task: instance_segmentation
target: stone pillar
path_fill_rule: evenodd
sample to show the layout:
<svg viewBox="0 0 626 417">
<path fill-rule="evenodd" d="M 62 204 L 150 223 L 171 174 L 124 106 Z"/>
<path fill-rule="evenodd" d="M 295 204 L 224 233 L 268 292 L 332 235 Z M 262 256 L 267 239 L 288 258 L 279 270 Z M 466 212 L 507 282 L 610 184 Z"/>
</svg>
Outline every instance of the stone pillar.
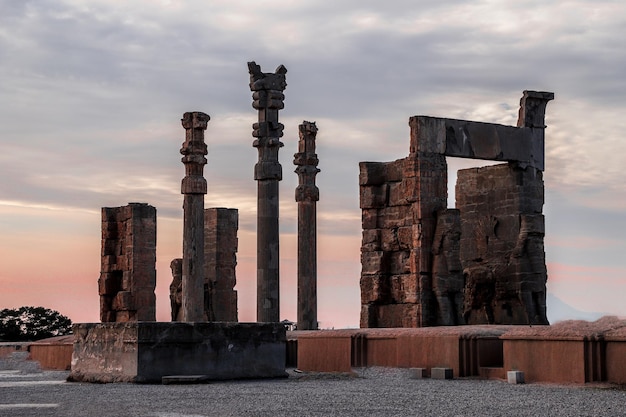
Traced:
<svg viewBox="0 0 626 417">
<path fill-rule="evenodd" d="M 148 204 L 138 203 L 131 203 L 124 207 L 102 208 L 102 234 L 101 273 L 98 281 L 100 300 L 100 317 L 103 322 L 155 321 L 156 253 L 156 209 Z"/>
<path fill-rule="evenodd" d="M 238 322 L 237 304 L 236 277 L 235 270 L 237 259 L 238 240 L 237 236 L 238 224 L 238 210 L 225 208 L 207 208 L 205 212 L 205 314 L 207 321 L 230 322 Z"/>
<path fill-rule="evenodd" d="M 199 112 L 185 112 L 181 123 L 186 130 L 186 138 L 180 151 L 183 156 L 182 161 L 185 166 L 186 176 L 182 179 L 181 192 L 184 196 L 183 211 L 184 209 L 182 284 L 182 322 L 199 322 L 204 320 L 204 196 L 207 192 L 207 184 L 202 172 L 206 163 L 207 146 L 204 141 L 204 132 L 210 119 L 209 115 Z"/>
<path fill-rule="evenodd" d="M 254 62 L 249 62 L 250 88 L 253 93 L 253 106 L 258 112 L 258 122 L 253 124 L 254 147 L 258 149 L 258 161 L 255 166 L 254 177 L 258 185 L 257 228 L 257 322 L 279 322 L 279 194 L 279 182 L 282 178 L 282 168 L 278 159 L 278 152 L 283 143 L 278 140 L 282 137 L 284 126 L 278 122 L 278 111 L 284 107 L 284 96 L 286 67 L 280 65 L 274 73 L 262 73 L 259 65 Z"/>
<path fill-rule="evenodd" d="M 317 130 L 315 123 L 304 121 L 299 127 L 299 137 L 298 152 L 294 156 L 294 164 L 298 166 L 295 171 L 298 175 L 299 183 L 295 193 L 295 199 L 298 204 L 298 297 L 297 330 L 314 330 L 318 328 L 317 317 L 317 264 L 316 225 L 316 203 L 319 199 L 319 190 L 315 183 L 316 174 L 321 171 L 317 168 L 318 159 L 315 149 L 315 141 Z"/>
</svg>

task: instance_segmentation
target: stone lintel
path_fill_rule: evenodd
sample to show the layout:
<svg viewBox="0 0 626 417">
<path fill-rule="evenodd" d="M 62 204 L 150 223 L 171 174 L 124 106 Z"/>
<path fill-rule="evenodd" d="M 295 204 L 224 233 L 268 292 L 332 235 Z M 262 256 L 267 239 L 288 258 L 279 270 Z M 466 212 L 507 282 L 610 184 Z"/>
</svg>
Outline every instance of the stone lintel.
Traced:
<svg viewBox="0 0 626 417">
<path fill-rule="evenodd" d="M 518 127 L 489 123 L 423 116 L 412 116 L 409 121 L 411 129 L 411 141 L 410 150 L 411 154 L 419 153 L 436 153 L 454 157 L 488 160 L 517 162 L 523 166 L 531 166 L 544 171 L 544 128 Z"/>
</svg>

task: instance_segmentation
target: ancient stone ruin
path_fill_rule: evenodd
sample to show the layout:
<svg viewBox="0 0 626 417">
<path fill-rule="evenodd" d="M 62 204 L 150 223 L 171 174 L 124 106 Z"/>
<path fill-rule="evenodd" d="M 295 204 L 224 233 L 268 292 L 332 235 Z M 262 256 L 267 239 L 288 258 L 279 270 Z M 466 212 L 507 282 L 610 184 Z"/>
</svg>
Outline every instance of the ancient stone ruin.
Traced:
<svg viewBox="0 0 626 417">
<path fill-rule="evenodd" d="M 187 112 L 183 114 L 182 124 L 186 131 L 185 140 L 180 151 L 186 174 L 181 183 L 181 192 L 184 196 L 183 207 L 184 214 L 183 231 L 182 294 L 181 321 L 190 322 L 199 322 L 204 321 L 204 243 L 204 196 L 207 192 L 207 183 L 203 175 L 203 170 L 206 163 L 207 146 L 204 140 L 204 132 L 210 119 L 209 115 L 201 112 Z"/>
<path fill-rule="evenodd" d="M 250 89 L 253 93 L 253 108 L 258 110 L 258 122 L 253 124 L 253 145 L 258 151 L 258 161 L 254 169 L 254 178 L 257 182 L 258 191 L 257 206 L 257 322 L 279 322 L 279 182 L 282 178 L 282 168 L 278 159 L 278 152 L 283 143 L 279 141 L 283 134 L 284 126 L 278 122 L 278 111 L 284 108 L 284 96 L 283 92 L 286 87 L 285 75 L 288 70 L 281 64 L 274 73 L 263 73 L 259 65 L 254 62 L 248 62 L 250 78 Z"/>
<path fill-rule="evenodd" d="M 525 91 L 521 100 L 517 127 L 467 121 L 420 116 L 410 117 L 410 156 L 391 162 L 361 162 L 359 177 L 363 227 L 361 289 L 361 327 L 415 327 L 464 324 L 547 324 L 545 301 L 546 266 L 543 247 L 544 225 L 543 215 L 544 117 L 547 102 L 553 99 L 553 93 Z M 447 169 L 446 156 L 501 161 L 506 164 L 459 171 L 456 189 L 456 209 L 447 209 Z"/>
<path fill-rule="evenodd" d="M 225 208 L 209 208 L 204 210 L 204 276 L 203 299 L 203 321 L 238 322 L 237 305 L 237 292 L 234 288 L 236 284 L 236 271 L 238 243 L 237 235 L 238 225 L 238 210 Z M 170 286 L 171 317 L 173 321 L 182 321 L 182 258 L 178 258 L 171 261 L 172 279 Z"/>
<path fill-rule="evenodd" d="M 294 156 L 294 164 L 298 166 L 295 171 L 299 178 L 299 184 L 295 193 L 295 199 L 298 205 L 298 279 L 297 283 L 298 291 L 297 330 L 314 330 L 318 328 L 317 315 L 317 227 L 316 204 L 319 199 L 319 190 L 315 183 L 315 177 L 320 171 L 317 167 L 318 162 L 315 141 L 318 130 L 314 122 L 303 121 L 299 126 L 299 135 L 298 152 Z"/>
<path fill-rule="evenodd" d="M 205 240 L 205 297 L 204 308 L 207 321 L 238 322 L 237 292 L 234 288 L 236 284 L 236 273 L 238 242 L 237 234 L 238 226 L 238 210 L 226 208 L 210 208 L 205 210 L 205 230 L 204 234 Z"/>
<path fill-rule="evenodd" d="M 155 280 L 156 212 L 153 207 L 143 204 L 131 204 L 127 207 L 103 210 L 103 263 L 100 285 L 103 321 L 115 321 L 111 323 L 90 323 L 74 324 L 73 331 L 75 336 L 70 381 L 102 382 L 164 382 L 173 380 L 186 383 L 220 379 L 263 378 L 285 377 L 285 327 L 276 320 L 271 323 L 237 323 L 237 295 L 234 289 L 237 243 L 238 211 L 233 209 L 204 209 L 204 195 L 207 191 L 207 183 L 203 175 L 203 168 L 206 163 L 207 146 L 204 141 L 204 132 L 210 118 L 203 112 L 186 112 L 181 122 L 187 133 L 181 151 L 186 174 L 181 183 L 183 198 L 183 257 L 172 261 L 171 266 L 174 279 L 170 287 L 173 322 L 155 322 Z M 151 292 L 147 293 L 145 288 L 149 283 Z"/>
<path fill-rule="evenodd" d="M 131 203 L 124 207 L 102 208 L 102 231 L 101 272 L 98 282 L 100 301 L 100 318 L 103 322 L 156 321 L 155 298 L 156 276 L 156 209 L 150 205 L 138 203 Z"/>
</svg>

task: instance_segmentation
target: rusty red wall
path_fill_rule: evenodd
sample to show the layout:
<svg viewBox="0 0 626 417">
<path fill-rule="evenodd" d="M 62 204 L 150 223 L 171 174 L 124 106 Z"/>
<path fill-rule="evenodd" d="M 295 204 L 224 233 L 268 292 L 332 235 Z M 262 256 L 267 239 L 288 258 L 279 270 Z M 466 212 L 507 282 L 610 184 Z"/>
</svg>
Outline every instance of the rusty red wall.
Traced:
<svg viewBox="0 0 626 417">
<path fill-rule="evenodd" d="M 298 337 L 298 369 L 305 371 L 328 372 L 351 372 L 351 336 L 331 337 L 320 337 Z"/>
<path fill-rule="evenodd" d="M 506 371 L 515 370 L 523 371 L 525 382 L 585 383 L 585 371 L 584 342 L 580 340 L 541 340 L 512 339 L 503 341 L 504 355 L 504 367 Z"/>
<path fill-rule="evenodd" d="M 32 360 L 38 361 L 42 369 L 49 370 L 69 370 L 71 366 L 71 361 L 73 349 L 73 344 L 63 343 L 65 344 L 34 344 L 29 347 Z"/>
</svg>

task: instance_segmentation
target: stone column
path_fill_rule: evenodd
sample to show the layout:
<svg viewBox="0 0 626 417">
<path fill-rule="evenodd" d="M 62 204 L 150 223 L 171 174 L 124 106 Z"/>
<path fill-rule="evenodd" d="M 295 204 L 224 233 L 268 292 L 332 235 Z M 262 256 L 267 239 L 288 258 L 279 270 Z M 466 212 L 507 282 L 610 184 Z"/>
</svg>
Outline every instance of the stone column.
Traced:
<svg viewBox="0 0 626 417">
<path fill-rule="evenodd" d="M 298 175 L 299 183 L 295 193 L 295 199 L 298 204 L 298 293 L 297 330 L 314 330 L 318 328 L 317 317 L 317 286 L 316 203 L 319 199 L 319 190 L 315 183 L 316 174 L 321 171 L 317 168 L 318 159 L 315 149 L 315 143 L 317 128 L 314 122 L 303 121 L 299 126 L 299 137 L 298 152 L 294 156 L 294 164 L 298 166 L 295 171 Z"/>
<path fill-rule="evenodd" d="M 286 67 L 280 65 L 274 73 L 262 73 L 260 66 L 253 62 L 249 62 L 250 88 L 253 93 L 253 108 L 258 109 L 258 122 L 253 124 L 254 147 L 258 149 L 258 161 L 255 166 L 254 177 L 258 185 L 257 226 L 257 322 L 279 322 L 279 312 L 279 182 L 282 178 L 282 168 L 278 159 L 278 152 L 283 143 L 278 140 L 282 137 L 284 126 L 278 122 L 278 111 L 284 107 L 284 96 Z"/>
<path fill-rule="evenodd" d="M 207 192 L 207 183 L 203 175 L 203 170 L 206 163 L 207 146 L 204 141 L 204 132 L 210 119 L 209 115 L 201 112 L 187 112 L 183 115 L 182 124 L 186 131 L 186 138 L 180 151 L 183 156 L 182 161 L 185 166 L 186 176 L 182 179 L 181 191 L 184 196 L 183 208 L 184 212 L 182 283 L 182 322 L 198 322 L 203 321 L 204 305 L 204 196 Z"/>
</svg>

